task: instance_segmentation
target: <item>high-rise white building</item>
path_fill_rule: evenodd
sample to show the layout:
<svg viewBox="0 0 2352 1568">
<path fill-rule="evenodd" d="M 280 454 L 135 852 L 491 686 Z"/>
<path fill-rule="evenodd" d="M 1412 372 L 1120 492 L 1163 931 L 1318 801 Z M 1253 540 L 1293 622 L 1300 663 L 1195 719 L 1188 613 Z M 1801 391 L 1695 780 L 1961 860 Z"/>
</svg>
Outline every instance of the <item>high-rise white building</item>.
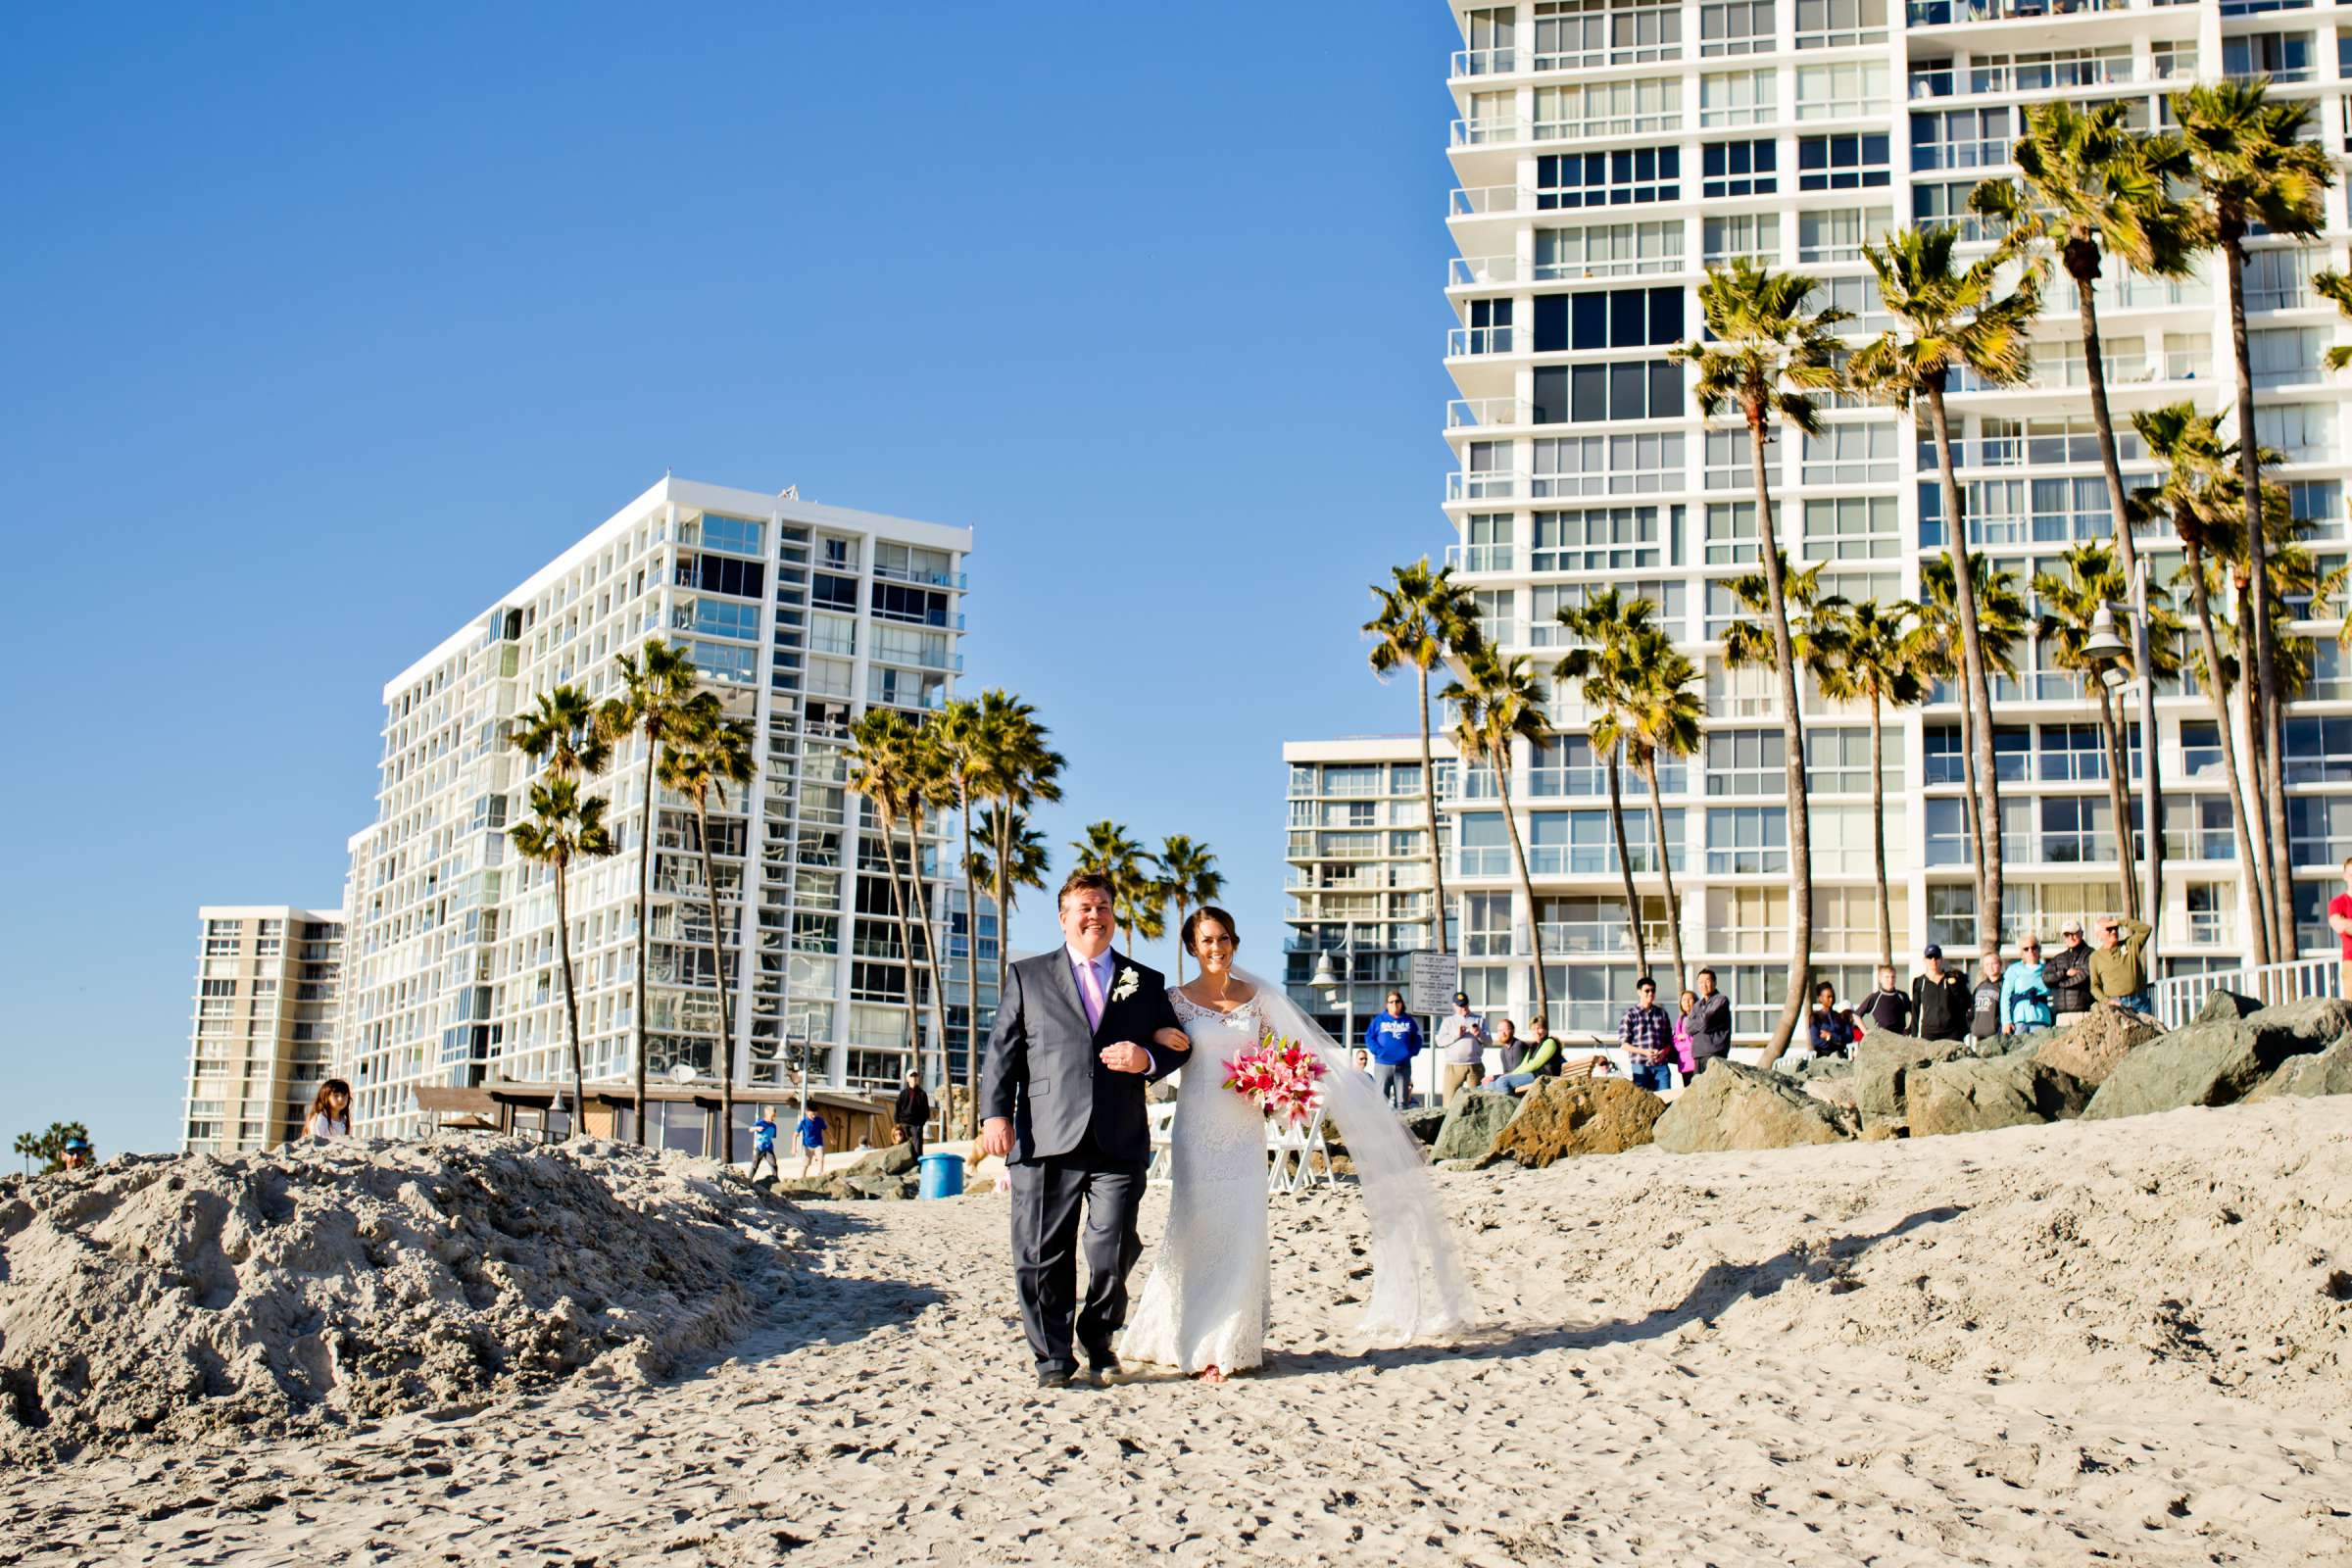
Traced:
<svg viewBox="0 0 2352 1568">
<path fill-rule="evenodd" d="M 181 1145 L 184 1152 L 240 1153 L 279 1145 L 301 1134 L 312 1097 L 330 1072 L 340 983 L 342 914 L 283 906 L 200 907 L 200 943 Z"/>
<path fill-rule="evenodd" d="M 362 1133 L 402 1134 L 416 1127 L 415 1087 L 568 1079 L 552 874 L 519 858 L 506 830 L 525 815 L 533 766 L 509 741 L 537 695 L 568 682 L 598 702 L 620 693 L 618 659 L 661 637 L 685 650 L 732 715 L 753 724 L 758 774 L 751 788 L 710 804 L 735 1031 L 722 1043 L 693 809 L 666 790 L 658 794 L 648 1004 L 650 1072 L 662 1076 L 683 1061 L 708 1077 L 731 1060 L 739 1084 L 781 1084 L 801 1052 L 812 1085 L 884 1092 L 908 1068 L 916 1039 L 911 1003 L 929 994 L 909 978 L 869 810 L 848 791 L 849 725 L 871 704 L 924 713 L 945 705 L 959 667 L 968 530 L 665 477 L 387 682 L 377 818 L 349 844 L 349 963 L 342 1044 Z M 614 802 L 607 816 L 619 853 L 573 867 L 567 899 L 584 1053 L 591 1081 L 631 1078 L 639 808 L 647 748 L 633 736 L 589 789 Z M 962 953 L 961 900 L 947 897 L 945 823 L 929 823 L 921 865 L 944 964 Z M 949 989 L 951 1040 L 962 1040 L 959 977 Z M 993 984 L 994 913 L 984 913 L 979 939 Z"/>
<path fill-rule="evenodd" d="M 1746 433 L 1707 427 L 1669 347 L 1700 335 L 1695 287 L 1706 270 L 1741 255 L 1817 278 L 1855 341 L 1887 326 L 1861 246 L 1902 224 L 1960 223 L 1968 247 L 1985 243 L 1966 202 L 1977 180 L 2004 173 L 2028 103 L 2123 101 L 2140 125 L 2169 123 L 2167 95 L 2195 80 L 2267 72 L 2278 96 L 2313 99 L 2318 141 L 2346 148 L 2352 22 L 2291 0 L 1539 0 L 1453 9 L 1464 46 L 1451 57 L 1450 331 L 1444 360 L 1462 396 L 1447 409 L 1449 560 L 1476 594 L 1489 639 L 1550 669 L 1564 640 L 1554 614 L 1603 585 L 1644 595 L 1704 672 L 1707 717 L 1700 755 L 1664 770 L 1666 858 L 1676 870 L 1689 956 L 1721 971 L 1744 1038 L 1767 1034 L 1785 992 L 1788 874 L 1782 738 L 1771 672 L 1726 666 L 1722 635 L 1743 612 L 1727 584 L 1758 564 Z M 1488 770 L 1468 768 L 1452 807 L 1465 986 L 1483 1004 L 1523 1009 L 1532 996 L 1529 919 L 1540 922 L 1557 1024 L 1605 1029 L 1631 992 L 1633 961 L 1600 774 L 1575 693 L 1561 686 L 1549 704 L 1558 734 L 1518 750 L 1511 794 L 1534 866 L 1537 908 L 1524 907 Z M 2075 297 L 2063 276 L 2046 293 L 2032 385 L 1998 392 L 1959 381 L 1950 400 L 1972 542 L 2024 590 L 2072 544 L 2113 534 L 2089 416 Z M 2008 936 L 2119 904 L 2121 869 L 2093 702 L 2033 635 L 1994 691 L 2004 805 Z M 1836 399 L 1820 435 L 1768 446 L 1780 541 L 1797 564 L 1823 564 L 1825 589 L 1857 600 L 1918 599 L 1921 563 L 1944 545 L 1933 456 L 1898 414 Z M 2313 270 L 2346 263 L 2347 194 L 2339 183 L 2316 243 L 2255 237 L 2247 285 L 2257 424 L 2323 570 L 2345 561 L 2344 380 L 2324 370 L 2324 350 L 2352 336 L 2308 284 Z M 2240 963 L 2245 927 L 2215 726 L 2202 693 L 2170 682 L 2157 699 L 2167 871 L 2159 943 L 2169 972 Z M 1886 776 L 1897 951 L 1906 966 L 1927 940 L 1973 952 L 1974 895 L 1959 767 L 1956 692 L 1939 688 L 1926 708 L 1891 715 Z M 2195 278 L 2155 282 L 2108 269 L 2098 298 L 2127 484 L 2153 471 L 2127 424 L 2131 411 L 2186 399 L 2209 412 L 2231 404 L 2227 294 L 2210 256 Z M 1817 956 L 1841 993 L 1864 991 L 1876 950 L 1865 714 L 1806 693 Z M 2326 947 L 2321 897 L 2352 845 L 2352 690 L 2329 619 L 2297 622 L 2313 670 L 2284 736 L 2301 947 Z M 1666 965 L 1658 854 L 1639 780 L 1629 780 L 1629 830 L 1654 967 Z M 2162 528 L 2137 535 L 2160 585 L 2179 567 L 2179 548 Z"/>
<path fill-rule="evenodd" d="M 1338 1038 L 1351 1018 L 1359 1025 L 1381 1009 L 1386 990 L 1409 983 L 1409 955 L 1430 946 L 1430 917 L 1434 904 L 1419 737 L 1415 734 L 1287 742 L 1282 755 L 1288 771 L 1285 980 L 1290 999 Z M 1318 955 L 1329 951 L 1343 989 L 1336 994 L 1308 986 Z M 1454 775 L 1451 750 L 1439 744 L 1436 763 L 1440 793 L 1451 793 Z"/>
</svg>

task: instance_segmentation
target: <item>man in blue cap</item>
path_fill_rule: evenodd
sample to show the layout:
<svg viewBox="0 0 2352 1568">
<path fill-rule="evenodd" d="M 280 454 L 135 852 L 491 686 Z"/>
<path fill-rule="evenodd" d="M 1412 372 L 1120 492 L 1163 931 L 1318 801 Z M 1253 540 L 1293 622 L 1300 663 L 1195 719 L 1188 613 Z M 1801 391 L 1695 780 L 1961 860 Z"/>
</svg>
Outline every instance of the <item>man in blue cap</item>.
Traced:
<svg viewBox="0 0 2352 1568">
<path fill-rule="evenodd" d="M 90 1168 L 95 1160 L 94 1151 L 87 1140 L 79 1136 L 74 1136 L 67 1140 L 61 1151 L 61 1165 L 63 1169 L 71 1171 Z"/>
</svg>

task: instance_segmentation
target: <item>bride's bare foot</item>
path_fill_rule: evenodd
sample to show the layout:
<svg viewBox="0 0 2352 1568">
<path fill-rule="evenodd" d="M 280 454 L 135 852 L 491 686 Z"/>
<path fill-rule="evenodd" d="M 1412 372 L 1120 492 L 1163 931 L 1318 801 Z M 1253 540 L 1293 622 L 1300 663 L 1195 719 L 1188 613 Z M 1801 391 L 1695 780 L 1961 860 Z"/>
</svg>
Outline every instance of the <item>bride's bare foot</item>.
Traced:
<svg viewBox="0 0 2352 1568">
<path fill-rule="evenodd" d="M 1225 1374 L 1216 1366 L 1212 1364 L 1203 1368 L 1198 1375 L 1200 1381 L 1209 1384 L 1220 1384 L 1226 1380 Z"/>
</svg>

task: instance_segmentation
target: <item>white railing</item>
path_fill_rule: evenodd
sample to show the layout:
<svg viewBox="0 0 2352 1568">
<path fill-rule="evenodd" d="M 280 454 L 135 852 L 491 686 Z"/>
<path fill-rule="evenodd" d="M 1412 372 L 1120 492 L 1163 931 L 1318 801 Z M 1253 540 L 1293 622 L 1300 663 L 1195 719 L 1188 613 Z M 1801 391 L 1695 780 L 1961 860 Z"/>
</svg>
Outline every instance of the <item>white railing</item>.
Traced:
<svg viewBox="0 0 2352 1568">
<path fill-rule="evenodd" d="M 1450 74 L 1454 77 L 1504 74 L 1513 74 L 1518 70 L 1517 51 L 1510 47 L 1461 50 L 1452 52 Z"/>
<path fill-rule="evenodd" d="M 1477 257 L 1456 257 L 1449 260 L 1447 273 L 1447 287 L 1473 287 L 1514 283 L 1520 280 L 1520 261 L 1514 254 Z"/>
<path fill-rule="evenodd" d="M 2166 1028 L 2179 1028 L 2193 1019 L 2213 991 L 2227 990 L 2254 998 L 2267 1006 L 2309 997 L 2339 996 L 2340 963 L 2335 958 L 2316 958 L 2164 979 L 2154 983 L 2156 1015 Z"/>
<path fill-rule="evenodd" d="M 1533 190 L 1513 185 L 1497 185 L 1489 187 L 1456 188 L 1449 193 L 1447 218 L 1514 213 L 1532 205 Z"/>
<path fill-rule="evenodd" d="M 1447 405 L 1446 428 L 1488 427 L 1522 424 L 1530 421 L 1531 404 L 1526 400 L 1508 397 L 1450 400 Z"/>
<path fill-rule="evenodd" d="M 1450 145 L 1456 147 L 1522 142 L 1529 139 L 1529 121 L 1519 117 L 1494 117 L 1483 119 L 1456 119 L 1450 122 Z"/>
<path fill-rule="evenodd" d="M 1513 327 L 1509 324 L 1481 326 L 1458 326 L 1448 330 L 1446 354 L 1448 358 L 1511 354 L 1514 350 Z"/>
<path fill-rule="evenodd" d="M 1452 502 L 1508 499 L 1522 492 L 1527 474 L 1513 470 L 1478 470 L 1474 471 L 1457 471 L 1447 475 L 1446 501 Z"/>
<path fill-rule="evenodd" d="M 1445 564 L 1464 572 L 1482 572 L 1508 571 L 1514 569 L 1515 554 L 1513 545 L 1506 544 L 1458 544 L 1446 547 Z"/>
</svg>

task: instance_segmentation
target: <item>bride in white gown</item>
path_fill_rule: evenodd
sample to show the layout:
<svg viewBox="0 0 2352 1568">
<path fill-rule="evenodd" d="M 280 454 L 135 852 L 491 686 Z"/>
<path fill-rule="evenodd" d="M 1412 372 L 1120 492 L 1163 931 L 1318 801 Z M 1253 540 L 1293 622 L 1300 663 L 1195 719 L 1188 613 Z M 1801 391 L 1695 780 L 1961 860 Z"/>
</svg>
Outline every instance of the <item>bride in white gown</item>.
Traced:
<svg viewBox="0 0 2352 1568">
<path fill-rule="evenodd" d="M 1169 994 L 1193 1048 L 1179 1078 L 1172 1150 L 1173 1190 L 1168 1221 L 1137 1308 L 1117 1348 L 1123 1358 L 1170 1366 L 1211 1382 L 1261 1364 L 1270 1308 L 1266 1120 L 1254 1102 L 1224 1087 L 1226 1059 L 1252 1046 L 1267 1029 L 1314 1050 L 1325 1063 L 1324 1099 L 1357 1168 L 1372 1222 L 1373 1285 L 1362 1330 L 1378 1343 L 1395 1345 L 1460 1332 L 1472 1321 L 1473 1300 L 1419 1145 L 1337 1046 L 1275 989 L 1232 966 L 1237 943 L 1231 915 L 1212 907 L 1198 910 L 1186 921 L 1181 940 L 1200 961 L 1201 976 Z"/>
</svg>

